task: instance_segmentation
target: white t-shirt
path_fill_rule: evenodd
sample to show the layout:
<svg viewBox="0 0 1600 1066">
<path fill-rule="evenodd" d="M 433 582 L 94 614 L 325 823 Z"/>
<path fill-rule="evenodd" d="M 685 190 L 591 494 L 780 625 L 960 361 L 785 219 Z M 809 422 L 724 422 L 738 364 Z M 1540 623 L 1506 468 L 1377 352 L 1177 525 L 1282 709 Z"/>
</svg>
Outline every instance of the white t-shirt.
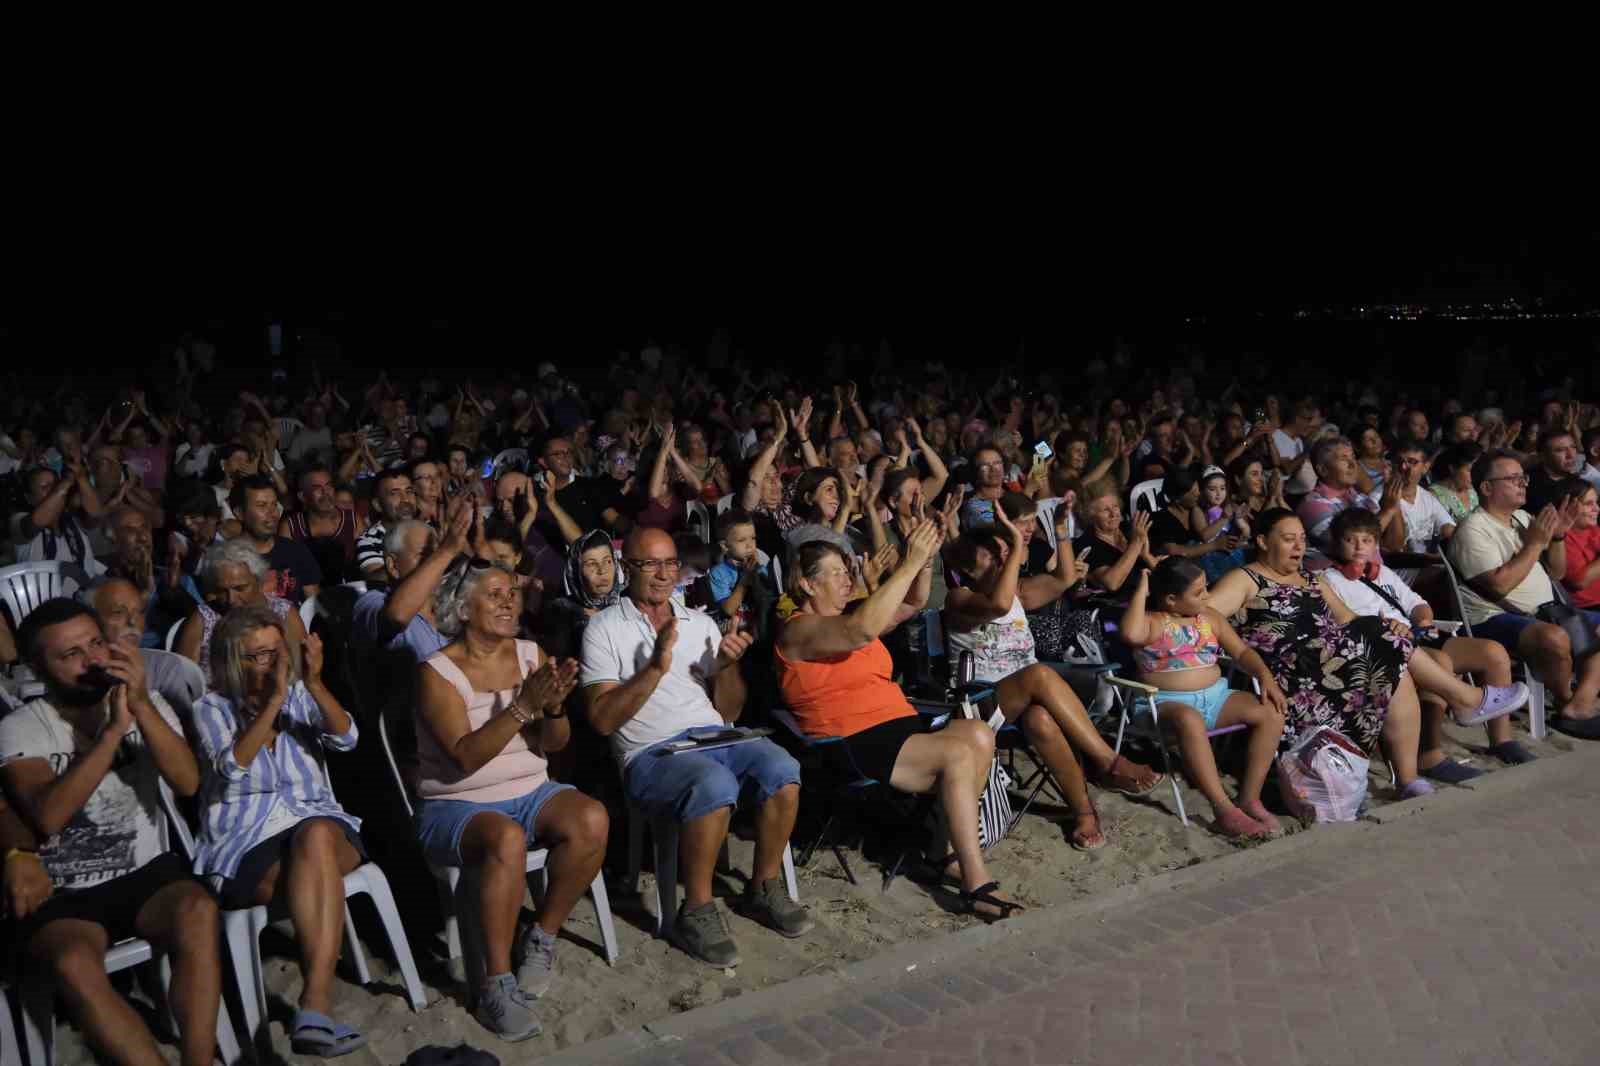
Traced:
<svg viewBox="0 0 1600 1066">
<path fill-rule="evenodd" d="M 168 850 L 166 826 L 159 798 L 156 767 L 137 727 L 123 738 L 111 767 L 84 805 L 60 832 L 42 844 L 38 852 L 55 887 L 66 890 L 82 890 L 134 872 Z M 13 759 L 43 758 L 59 778 L 80 755 L 75 730 L 47 700 L 41 697 L 0 719 L 0 765 Z M 182 725 L 159 692 L 149 695 L 159 714 L 182 736 Z"/>
<path fill-rule="evenodd" d="M 1322 572 L 1339 598 L 1358 616 L 1377 616 L 1396 620 L 1411 625 L 1411 612 L 1425 601 L 1413 591 L 1398 573 L 1382 565 L 1375 583 L 1396 599 L 1405 610 L 1403 614 L 1363 581 L 1347 578 L 1339 570 L 1331 568 Z"/>
<path fill-rule="evenodd" d="M 178 475 L 188 477 L 204 477 L 209 470 L 211 458 L 216 446 L 212 444 L 203 444 L 195 449 L 186 441 L 176 448 L 174 469 Z"/>
<path fill-rule="evenodd" d="M 1305 451 L 1305 443 L 1280 429 L 1274 431 L 1271 438 L 1276 456 L 1280 459 L 1297 458 Z M 1316 474 L 1309 462 L 1300 466 L 1294 476 L 1286 481 L 1284 491 L 1291 495 L 1303 495 L 1309 493 L 1316 485 Z"/>
<path fill-rule="evenodd" d="M 691 728 L 720 727 L 726 724 L 709 697 L 708 688 L 723 635 L 711 616 L 671 602 L 678 622 L 670 669 L 635 716 L 611 734 L 613 753 L 624 768 L 642 749 Z M 584 687 L 605 682 L 626 682 L 646 664 L 654 652 L 657 631 L 630 598 L 626 598 L 594 615 L 585 628 L 582 645 L 580 682 Z"/>
<path fill-rule="evenodd" d="M 1504 565 L 1521 550 L 1523 542 L 1521 530 L 1530 527 L 1533 520 L 1527 511 L 1517 510 L 1512 517 L 1512 525 L 1506 525 L 1481 508 L 1466 516 L 1446 547 L 1462 581 L 1461 596 L 1463 611 L 1469 623 L 1475 625 L 1506 611 L 1504 606 L 1484 599 L 1466 585 L 1467 581 Z M 1551 582 L 1542 564 L 1535 564 L 1518 586 L 1502 599 L 1520 612 L 1531 615 L 1543 604 L 1555 599 Z"/>
<path fill-rule="evenodd" d="M 1431 492 L 1419 488 L 1415 502 L 1408 502 L 1401 496 L 1400 507 L 1406 526 L 1407 540 L 1407 550 L 1416 553 L 1426 552 L 1441 535 L 1445 528 L 1456 524 L 1446 509 Z"/>
</svg>

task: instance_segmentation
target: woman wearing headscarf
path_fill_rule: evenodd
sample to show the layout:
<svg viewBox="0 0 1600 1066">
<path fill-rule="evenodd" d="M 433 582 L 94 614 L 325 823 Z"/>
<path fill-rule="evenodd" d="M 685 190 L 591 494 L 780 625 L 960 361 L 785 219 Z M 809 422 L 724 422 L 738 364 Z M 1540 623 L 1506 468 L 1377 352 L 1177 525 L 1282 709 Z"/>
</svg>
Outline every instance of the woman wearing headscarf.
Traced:
<svg viewBox="0 0 1600 1066">
<path fill-rule="evenodd" d="M 558 658 L 574 657 L 580 649 L 584 628 L 595 613 L 618 602 L 626 585 L 626 571 L 618 565 L 618 558 L 609 533 L 602 529 L 594 529 L 583 535 L 569 547 L 563 575 L 563 594 L 550 602 L 542 633 L 547 651 Z"/>
</svg>

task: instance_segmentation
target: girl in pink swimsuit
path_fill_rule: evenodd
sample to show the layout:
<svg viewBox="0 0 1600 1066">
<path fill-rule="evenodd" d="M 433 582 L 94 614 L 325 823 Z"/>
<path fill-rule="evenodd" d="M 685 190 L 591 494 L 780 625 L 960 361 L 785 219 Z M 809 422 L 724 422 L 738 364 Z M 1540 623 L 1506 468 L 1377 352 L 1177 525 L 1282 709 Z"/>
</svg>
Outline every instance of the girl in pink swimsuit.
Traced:
<svg viewBox="0 0 1600 1066">
<path fill-rule="evenodd" d="M 1159 689 L 1153 696 L 1159 720 L 1175 733 L 1191 780 L 1213 806 L 1216 831 L 1228 837 L 1265 837 L 1280 831 L 1280 825 L 1260 802 L 1261 789 L 1282 735 L 1285 700 L 1264 661 L 1240 639 L 1229 624 L 1206 605 L 1209 597 L 1204 571 L 1189 560 L 1174 556 L 1162 559 L 1153 571 L 1144 571 L 1120 624 L 1121 637 L 1133 648 L 1139 681 Z M 1247 763 L 1240 782 L 1237 805 L 1229 799 L 1223 788 L 1206 731 L 1239 723 L 1251 727 Z M 1262 695 L 1230 690 L 1218 664 L 1224 651 L 1259 682 Z"/>
</svg>

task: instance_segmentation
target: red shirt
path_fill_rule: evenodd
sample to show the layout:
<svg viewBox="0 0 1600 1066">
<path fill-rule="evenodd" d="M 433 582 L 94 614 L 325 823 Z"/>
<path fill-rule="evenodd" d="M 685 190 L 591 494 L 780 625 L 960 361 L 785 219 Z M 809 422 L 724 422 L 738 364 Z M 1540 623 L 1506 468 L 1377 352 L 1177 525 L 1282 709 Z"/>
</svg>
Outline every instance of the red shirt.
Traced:
<svg viewBox="0 0 1600 1066">
<path fill-rule="evenodd" d="M 1561 584 L 1572 594 L 1573 604 L 1586 609 L 1600 607 L 1600 578 L 1584 587 L 1580 585 L 1585 570 L 1600 554 L 1600 525 L 1586 529 L 1572 528 L 1564 541 L 1567 570 Z"/>
</svg>

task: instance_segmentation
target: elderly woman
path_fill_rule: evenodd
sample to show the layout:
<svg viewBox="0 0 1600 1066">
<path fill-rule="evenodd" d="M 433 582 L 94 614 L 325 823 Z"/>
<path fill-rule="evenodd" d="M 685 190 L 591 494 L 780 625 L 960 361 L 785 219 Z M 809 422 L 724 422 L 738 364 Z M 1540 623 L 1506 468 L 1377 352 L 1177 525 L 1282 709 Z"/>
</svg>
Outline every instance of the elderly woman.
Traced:
<svg viewBox="0 0 1600 1066">
<path fill-rule="evenodd" d="M 1307 545 L 1305 529 L 1297 516 L 1283 508 L 1263 512 L 1254 528 L 1255 561 L 1224 576 L 1211 593 L 1211 609 L 1231 621 L 1241 638 L 1265 660 L 1287 699 L 1288 709 L 1282 744 L 1285 750 L 1318 726 L 1329 725 L 1369 753 L 1383 742 L 1402 799 L 1432 793 L 1432 784 L 1417 775 L 1421 711 L 1416 688 L 1407 669 L 1414 647 L 1410 634 L 1378 617 L 1358 617 L 1338 598 L 1325 577 L 1313 577 L 1303 566 Z"/>
<path fill-rule="evenodd" d="M 626 573 L 618 564 L 618 556 L 608 531 L 597 529 L 585 534 L 569 548 L 563 578 L 563 595 L 550 602 L 541 631 L 547 652 L 560 658 L 573 657 L 581 647 L 583 631 L 589 619 L 599 611 L 618 602 L 626 585 Z"/>
<path fill-rule="evenodd" d="M 223 908 L 281 905 L 291 918 L 301 958 L 303 985 L 290 1031 L 292 1049 L 298 1054 L 333 1056 L 353 1051 L 367 1043 L 364 1034 L 329 1017 L 331 986 L 344 928 L 344 877 L 365 860 L 358 820 L 343 811 L 326 782 L 323 751 L 351 751 L 357 742 L 357 725 L 322 681 L 323 650 L 319 637 L 306 638 L 303 672 L 297 665 L 280 619 L 266 607 L 245 605 L 229 612 L 214 632 L 212 690 L 193 707 L 198 745 L 210 772 L 205 777 L 201 797 L 201 826 L 193 872 L 212 877 Z"/>
<path fill-rule="evenodd" d="M 431 863 L 471 869 L 478 887 L 478 912 L 486 972 L 478 978 L 475 1017 L 504 1040 L 523 1040 L 542 1031 L 531 1002 L 548 990 L 554 975 L 555 934 L 601 868 L 609 825 L 605 807 L 567 785 L 549 780 L 545 754 L 565 747 L 571 735 L 563 702 L 576 684 L 577 662 L 550 660 L 534 642 L 518 639 L 523 590 L 516 576 L 499 564 L 475 561 L 445 579 L 435 611 L 437 628 L 453 641 L 419 668 L 418 744 L 420 804 L 416 819 L 419 842 Z M 539 914 L 520 939 L 517 971 L 512 973 L 512 950 L 525 887 L 526 852 L 534 846 L 548 849 L 547 887 Z"/>
<path fill-rule="evenodd" d="M 1124 532 L 1120 492 L 1117 482 L 1108 479 L 1086 485 L 1079 501 L 1082 524 L 1086 529 L 1072 545 L 1073 553 L 1086 561 L 1088 582 L 1108 592 L 1125 596 L 1133 589 L 1128 582 L 1141 565 L 1153 567 L 1157 560 L 1151 553 L 1150 540 L 1151 515 L 1141 512 L 1134 516 L 1128 531 Z"/>
<path fill-rule="evenodd" d="M 974 680 L 994 685 L 998 706 L 1007 721 L 1017 723 L 1049 770 L 1075 815 L 1069 843 L 1078 850 L 1096 849 L 1106 842 L 1088 792 L 1079 752 L 1106 786 L 1132 796 L 1147 794 L 1160 784 L 1163 775 L 1114 753 L 1092 724 L 1080 700 L 1060 674 L 1036 660 L 1035 645 L 1020 594 L 1020 568 L 1027 555 L 1027 536 L 1000 508 L 996 509 L 997 527 L 1004 540 L 997 544 L 986 531 L 976 530 L 963 535 L 951 549 L 949 563 L 964 576 L 963 585 L 949 591 L 943 615 L 952 665 L 963 651 L 973 655 Z M 1058 586 L 1075 585 L 1076 567 L 1069 557 L 1058 568 Z"/>
<path fill-rule="evenodd" d="M 267 609 L 282 622 L 285 636 L 291 650 L 298 655 L 306 636 L 300 617 L 288 600 L 266 594 L 262 583 L 269 569 L 265 558 L 255 551 L 247 539 L 235 539 L 214 545 L 205 552 L 197 572 L 206 602 L 200 604 L 180 628 L 174 650 L 199 664 L 203 671 L 211 672 L 211 639 L 218 622 L 236 607 L 259 606 Z"/>
<path fill-rule="evenodd" d="M 852 613 L 843 613 L 855 590 L 849 562 L 833 543 L 818 541 L 802 545 L 788 580 L 790 596 L 801 604 L 780 633 L 775 649 L 775 665 L 784 702 L 808 737 L 843 737 L 841 743 L 820 748 L 843 776 L 869 776 L 905 793 L 938 793 L 959 872 L 962 901 L 969 910 L 989 920 L 1005 918 L 1021 906 L 999 893 L 999 884 L 990 878 L 979 844 L 978 806 L 994 751 L 993 732 L 982 722 L 958 719 L 931 733 L 932 719 L 916 713 L 891 677 L 890 655 L 879 637 L 907 615 L 906 605 L 926 595 L 933 559 L 942 541 L 938 523 L 924 519 L 909 535 L 902 561 Z"/>
</svg>

